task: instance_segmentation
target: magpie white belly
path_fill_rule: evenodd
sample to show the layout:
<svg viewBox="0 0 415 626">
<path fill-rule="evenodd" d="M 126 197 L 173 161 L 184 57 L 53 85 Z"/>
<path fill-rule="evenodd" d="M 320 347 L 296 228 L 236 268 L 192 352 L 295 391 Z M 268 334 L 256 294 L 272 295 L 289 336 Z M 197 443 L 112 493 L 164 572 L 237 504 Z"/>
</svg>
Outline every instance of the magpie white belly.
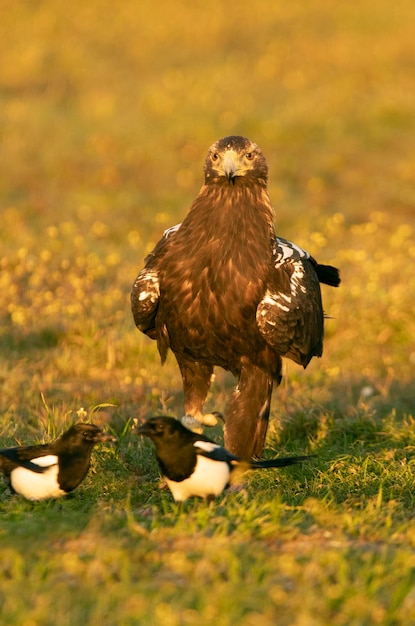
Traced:
<svg viewBox="0 0 415 626">
<path fill-rule="evenodd" d="M 203 498 L 220 495 L 228 483 L 230 471 L 227 463 L 215 461 L 201 455 L 198 455 L 195 469 L 192 475 L 188 478 L 179 482 L 172 481 L 165 476 L 166 482 L 172 493 L 175 501 L 182 501 L 195 496 Z"/>
<path fill-rule="evenodd" d="M 56 456 L 52 455 L 47 456 L 31 459 L 32 463 L 47 468 L 44 473 L 37 473 L 22 467 L 18 467 L 12 470 L 10 478 L 11 484 L 15 492 L 30 500 L 41 500 L 49 498 L 58 498 L 67 494 L 61 489 L 58 482 L 58 460 Z"/>
</svg>

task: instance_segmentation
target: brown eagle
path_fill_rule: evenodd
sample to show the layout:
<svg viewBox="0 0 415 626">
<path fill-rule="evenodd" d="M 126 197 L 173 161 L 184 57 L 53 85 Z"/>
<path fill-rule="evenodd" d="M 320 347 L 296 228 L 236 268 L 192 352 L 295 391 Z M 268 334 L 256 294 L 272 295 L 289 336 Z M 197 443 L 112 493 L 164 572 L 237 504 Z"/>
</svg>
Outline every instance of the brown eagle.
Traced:
<svg viewBox="0 0 415 626">
<path fill-rule="evenodd" d="M 133 285 L 131 299 L 135 325 L 155 341 L 163 364 L 170 347 L 176 358 L 183 378 L 185 424 L 194 429 L 215 423 L 214 415 L 203 415 L 203 405 L 210 387 L 214 365 L 229 371 L 239 379 L 224 416 L 225 447 L 245 460 L 261 455 L 265 443 L 273 384 L 281 381 L 282 357 L 288 357 L 305 368 L 312 357 L 322 355 L 324 319 L 319 282 L 337 286 L 340 282 L 338 269 L 330 266 L 318 264 L 304 249 L 275 235 L 273 210 L 267 190 L 268 167 L 259 146 L 242 136 L 229 136 L 215 142 L 209 150 L 204 166 L 205 182 L 182 223 L 166 231 L 146 260 Z"/>
</svg>

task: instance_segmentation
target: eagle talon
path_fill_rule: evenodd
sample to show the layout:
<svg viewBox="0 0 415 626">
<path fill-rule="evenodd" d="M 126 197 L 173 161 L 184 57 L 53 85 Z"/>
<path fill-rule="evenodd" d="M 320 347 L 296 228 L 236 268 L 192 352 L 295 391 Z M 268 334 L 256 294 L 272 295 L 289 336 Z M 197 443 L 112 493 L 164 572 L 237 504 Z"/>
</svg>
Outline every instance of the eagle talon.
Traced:
<svg viewBox="0 0 415 626">
<path fill-rule="evenodd" d="M 182 424 L 194 432 L 201 434 L 203 431 L 203 426 L 209 427 L 213 427 L 217 425 L 219 420 L 225 421 L 221 413 L 216 411 L 211 412 L 213 413 L 202 414 L 198 413 L 197 417 L 190 415 L 184 415 L 181 420 Z"/>
<path fill-rule="evenodd" d="M 223 421 L 223 417 L 221 413 L 217 412 L 214 411 L 214 412 L 202 415 L 200 419 L 201 423 L 205 426 L 209 427 L 213 427 L 217 425 L 219 419 Z"/>
<path fill-rule="evenodd" d="M 187 428 L 193 432 L 200 434 L 204 433 L 203 432 L 203 427 L 200 421 L 189 415 L 184 415 L 181 419 L 181 423 Z"/>
</svg>

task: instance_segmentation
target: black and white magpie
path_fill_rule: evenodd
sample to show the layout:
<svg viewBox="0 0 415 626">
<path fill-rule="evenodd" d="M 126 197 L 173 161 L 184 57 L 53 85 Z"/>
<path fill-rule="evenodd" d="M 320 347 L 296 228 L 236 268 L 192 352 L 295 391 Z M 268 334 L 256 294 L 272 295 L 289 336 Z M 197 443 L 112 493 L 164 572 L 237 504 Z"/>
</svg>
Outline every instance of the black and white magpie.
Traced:
<svg viewBox="0 0 415 626">
<path fill-rule="evenodd" d="M 299 463 L 312 457 L 306 456 L 286 457 L 254 461 L 245 461 L 214 442 L 202 434 L 198 434 L 187 429 L 180 421 L 168 416 L 151 417 L 134 432 L 149 437 L 155 445 L 156 455 L 161 471 L 172 494 L 175 501 L 180 502 L 192 497 L 198 497 L 210 500 L 219 495 L 230 484 L 232 475 L 238 469 L 243 471 L 251 469 L 270 468 L 277 468 Z"/>
<path fill-rule="evenodd" d="M 20 446 L 0 450 L 0 470 L 6 477 L 12 490 L 30 500 L 43 500 L 49 498 L 58 498 L 64 496 L 73 490 L 83 481 L 89 469 L 91 452 L 94 445 L 101 442 L 117 441 L 112 435 L 104 433 L 95 425 L 88 423 L 77 423 L 70 428 L 60 437 L 52 443 L 27 446 Z"/>
</svg>

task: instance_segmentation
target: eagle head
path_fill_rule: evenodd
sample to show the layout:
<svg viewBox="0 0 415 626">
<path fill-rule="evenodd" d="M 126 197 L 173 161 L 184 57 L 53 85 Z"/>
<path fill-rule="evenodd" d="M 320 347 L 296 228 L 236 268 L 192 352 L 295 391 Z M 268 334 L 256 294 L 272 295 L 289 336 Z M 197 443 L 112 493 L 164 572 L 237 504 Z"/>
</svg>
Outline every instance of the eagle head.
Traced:
<svg viewBox="0 0 415 626">
<path fill-rule="evenodd" d="M 268 173 L 268 169 L 264 155 L 256 144 L 245 137 L 239 136 L 229 136 L 216 141 L 210 148 L 204 166 L 205 184 L 223 182 L 230 184 L 234 184 L 238 181 L 248 181 L 249 179 L 266 186 Z"/>
</svg>

